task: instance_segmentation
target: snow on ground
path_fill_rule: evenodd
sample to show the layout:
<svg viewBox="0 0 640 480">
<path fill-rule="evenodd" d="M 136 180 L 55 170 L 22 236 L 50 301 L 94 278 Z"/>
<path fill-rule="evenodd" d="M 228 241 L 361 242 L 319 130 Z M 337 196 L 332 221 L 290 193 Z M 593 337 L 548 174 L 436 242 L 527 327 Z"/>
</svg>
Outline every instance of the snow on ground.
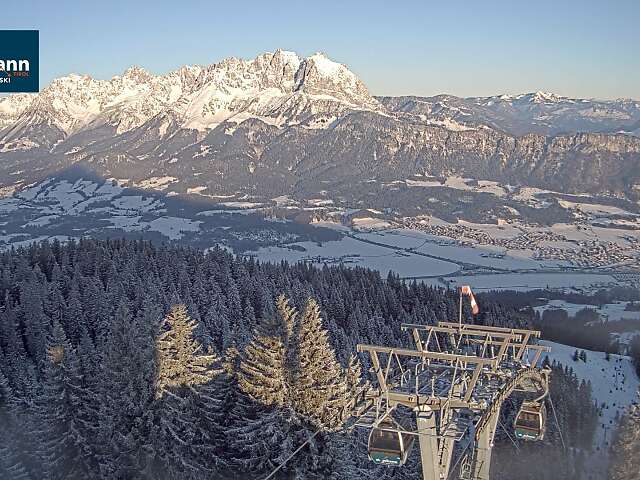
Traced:
<svg viewBox="0 0 640 480">
<path fill-rule="evenodd" d="M 312 199 L 307 200 L 307 204 L 314 206 L 326 206 L 333 205 L 334 201 L 331 199 L 314 198 Z"/>
<path fill-rule="evenodd" d="M 597 235 L 595 235 L 592 228 L 586 228 L 582 225 L 562 223 L 557 223 L 546 229 L 556 234 L 565 236 L 568 241 L 587 241 L 597 239 Z M 618 231 L 619 235 L 625 232 Z"/>
<path fill-rule="evenodd" d="M 493 246 L 471 247 L 465 247 L 457 245 L 450 239 L 427 234 L 421 231 L 404 229 L 395 229 L 382 232 L 360 233 L 356 237 L 405 249 L 410 249 L 432 255 L 449 259 L 453 261 L 471 263 L 478 265 L 508 269 L 538 269 L 544 267 L 555 267 L 566 264 L 561 261 L 551 260 L 547 261 L 535 260 L 531 258 L 532 252 L 520 251 L 509 251 Z"/>
<path fill-rule="evenodd" d="M 277 206 L 285 206 L 297 204 L 298 202 L 292 199 L 288 196 L 287 195 L 284 195 L 276 197 L 270 199 L 275 202 Z"/>
<path fill-rule="evenodd" d="M 346 237 L 338 241 L 324 243 L 320 246 L 314 243 L 297 243 L 308 251 L 301 252 L 286 246 L 262 248 L 256 253 L 259 259 L 269 261 L 286 260 L 292 262 L 304 260 L 320 264 L 327 262 L 338 262 L 357 265 L 381 271 L 384 275 L 391 270 L 403 277 L 434 277 L 421 279 L 427 283 L 439 286 L 468 284 L 479 290 L 508 289 L 523 291 L 535 289 L 591 289 L 614 286 L 618 282 L 610 275 L 561 271 L 535 273 L 539 269 L 557 268 L 565 262 L 552 260 L 542 261 L 530 259 L 531 251 L 502 251 L 495 247 L 465 247 L 457 245 L 452 240 L 433 236 L 415 230 L 395 229 L 378 232 L 355 233 L 354 238 Z M 459 267 L 454 266 L 454 262 L 463 262 L 481 266 L 502 268 L 508 271 L 518 269 L 528 272 L 484 273 L 459 275 Z M 330 226 L 339 230 L 350 230 L 332 222 L 318 225 Z M 375 242 L 389 246 L 373 245 L 357 239 Z M 413 252 L 425 253 L 439 258 L 424 257 Z M 447 275 L 456 272 L 452 277 Z"/>
<path fill-rule="evenodd" d="M 85 210 L 93 203 L 109 200 L 122 193 L 123 188 L 109 180 L 101 184 L 86 180 L 80 179 L 72 183 L 66 180 L 55 181 L 49 180 L 27 188 L 19 193 L 14 198 L 0 200 L 0 211 L 11 211 L 13 206 L 20 205 L 20 208 L 38 208 L 44 214 L 76 215 Z"/>
<path fill-rule="evenodd" d="M 153 231 L 157 231 L 173 240 L 179 240 L 184 236 L 184 232 L 194 232 L 199 230 L 200 221 L 193 221 L 186 218 L 176 217 L 172 217 L 161 217 L 149 222 L 147 229 Z"/>
<path fill-rule="evenodd" d="M 71 236 L 63 235 L 55 235 L 53 236 L 46 236 L 30 237 L 24 240 L 11 242 L 11 248 L 27 247 L 33 243 L 40 242 L 46 240 L 52 241 L 67 242 L 73 239 L 77 240 L 80 238 Z"/>
<path fill-rule="evenodd" d="M 38 193 L 37 198 L 38 201 L 55 202 L 57 210 L 64 212 L 68 211 L 77 204 L 81 202 L 85 197 L 75 189 L 75 185 L 67 181 L 61 181 L 49 188 L 45 188 L 43 192 Z"/>
<path fill-rule="evenodd" d="M 595 450 L 592 455 L 602 458 L 600 462 L 595 460 L 594 465 L 606 468 L 606 456 L 615 428 L 615 419 L 616 413 L 621 415 L 627 406 L 640 400 L 638 393 L 640 382 L 636 373 L 631 359 L 627 356 L 615 355 L 610 355 L 610 361 L 606 360 L 604 353 L 586 350 L 587 362 L 573 361 L 572 357 L 576 348 L 558 343 L 546 341 L 539 342 L 552 348 L 548 355 L 550 361 L 555 360 L 573 369 L 577 377 L 591 382 L 592 388 L 592 395 L 599 405 L 606 404 L 598 421 L 598 427 L 594 441 Z"/>
<path fill-rule="evenodd" d="M 449 176 L 442 182 L 436 178 L 430 178 L 423 180 L 416 177 L 405 180 L 406 185 L 410 187 L 447 187 L 459 190 L 468 191 L 489 193 L 501 197 L 507 195 L 509 188 L 501 185 L 497 181 L 480 180 L 476 182 L 474 179 L 455 176 Z"/>
<path fill-rule="evenodd" d="M 178 181 L 177 177 L 167 176 L 161 177 L 151 177 L 138 183 L 133 184 L 137 187 L 145 189 L 166 190 L 169 186 L 169 185 Z"/>
<path fill-rule="evenodd" d="M 506 238 L 504 239 L 514 238 L 523 233 L 523 228 L 517 225 L 504 223 L 499 225 L 495 224 L 476 223 L 463 220 L 459 220 L 458 224 L 466 227 L 485 232 L 493 238 Z"/>
<path fill-rule="evenodd" d="M 316 264 L 331 263 L 344 263 L 348 265 L 368 267 L 379 271 L 386 276 L 391 269 L 401 276 L 438 275 L 445 275 L 457 271 L 458 267 L 452 263 L 408 253 L 399 253 L 386 248 L 361 242 L 348 236 L 338 241 L 326 242 L 322 245 L 312 242 L 302 242 L 293 245 L 303 247 L 307 251 L 299 251 L 284 247 L 267 247 L 261 248 L 255 253 L 258 259 L 264 261 L 278 262 L 284 260 L 289 262 L 308 261 Z"/>
<path fill-rule="evenodd" d="M 614 214 L 621 215 L 629 215 L 631 213 L 618 207 L 606 205 L 590 203 L 578 203 L 565 200 L 558 200 L 558 203 L 564 208 L 575 210 L 579 210 L 585 213 L 600 215 L 610 215 Z"/>
<path fill-rule="evenodd" d="M 45 215 L 37 218 L 25 224 L 26 227 L 38 227 L 47 225 L 53 222 L 60 217 L 60 216 L 56 214 L 52 214 L 50 215 Z"/>
<path fill-rule="evenodd" d="M 438 180 L 417 180 L 407 179 L 406 182 L 407 186 L 412 187 L 441 187 L 442 183 Z"/>
<path fill-rule="evenodd" d="M 574 316 L 579 311 L 585 308 L 593 309 L 602 316 L 602 318 L 611 321 L 615 321 L 623 319 L 635 319 L 640 320 L 640 311 L 625 311 L 626 302 L 616 302 L 602 305 L 601 307 L 596 306 L 570 303 L 562 300 L 551 300 L 545 305 L 534 307 L 535 310 L 541 312 L 551 309 L 563 309 L 567 311 L 570 316 Z"/>
<path fill-rule="evenodd" d="M 160 206 L 160 203 L 152 197 L 145 197 L 137 195 L 132 196 L 125 196 L 114 199 L 111 203 L 116 209 L 125 211 L 132 210 L 142 213 L 151 211 Z"/>
<path fill-rule="evenodd" d="M 42 228 L 67 221 L 72 217 L 79 217 L 86 214 L 89 222 L 104 220 L 110 224 L 107 228 L 118 229 L 130 232 L 135 231 L 156 231 L 171 239 L 181 239 L 185 232 L 199 232 L 202 221 L 167 215 L 167 209 L 161 199 L 155 196 L 129 195 L 118 180 L 110 179 L 102 183 L 80 179 L 73 182 L 66 180 L 50 180 L 28 187 L 12 198 L 0 199 L 0 214 L 10 214 L 17 210 L 28 211 L 30 215 L 29 220 L 23 227 L 30 228 Z M 48 236 L 35 237 L 32 231 L 18 234 L 0 236 L 0 243 L 13 246 L 54 237 Z M 162 189 L 175 181 L 174 177 L 153 177 L 136 185 L 147 188 Z"/>
<path fill-rule="evenodd" d="M 121 229 L 125 231 L 142 231 L 144 226 L 141 222 L 141 216 L 111 215 L 113 216 L 109 216 L 108 221 L 113 224 L 111 228 Z"/>
<path fill-rule="evenodd" d="M 235 201 L 231 202 L 222 202 L 218 204 L 224 207 L 240 209 L 247 209 L 259 207 L 263 205 L 262 203 L 248 202 L 238 201 Z"/>
<path fill-rule="evenodd" d="M 247 209 L 220 209 L 208 210 L 202 211 L 197 213 L 198 216 L 203 216 L 207 217 L 221 215 L 247 215 L 257 213 L 260 209 L 245 208 Z"/>
<path fill-rule="evenodd" d="M 12 233 L 8 234 L 0 235 L 0 245 L 12 243 L 13 240 L 17 238 L 24 237 L 25 237 L 25 234 L 19 233 Z"/>
<path fill-rule="evenodd" d="M 0 198 L 0 213 L 6 213 L 15 211 L 19 209 L 21 203 L 19 199 L 11 197 L 5 198 Z"/>
<path fill-rule="evenodd" d="M 187 194 L 199 194 L 204 191 L 208 189 L 207 188 L 206 186 L 198 186 L 196 187 L 191 187 L 187 189 Z"/>
<path fill-rule="evenodd" d="M 351 222 L 354 228 L 358 230 L 380 230 L 390 228 L 392 224 L 382 219 L 371 217 L 363 217 L 361 218 L 354 218 Z"/>
<path fill-rule="evenodd" d="M 440 126 L 452 131 L 462 131 L 475 130 L 475 128 L 467 126 L 456 121 L 453 119 L 447 118 L 443 120 L 430 119 L 426 120 L 427 125 L 431 125 Z"/>
<path fill-rule="evenodd" d="M 39 147 L 39 144 L 28 139 L 23 137 L 13 141 L 5 143 L 1 149 L 0 148 L 0 153 L 4 153 L 19 150 L 28 150 Z"/>
<path fill-rule="evenodd" d="M 629 348 L 631 342 L 635 337 L 640 336 L 640 329 L 635 330 L 619 333 L 612 333 L 611 337 L 621 346 L 622 352 L 628 352 L 628 350 L 624 350 Z"/>
<path fill-rule="evenodd" d="M 559 273 L 546 273 L 521 273 L 487 274 L 445 277 L 444 281 L 452 286 L 469 285 L 476 290 L 510 290 L 523 291 L 549 288 L 553 289 L 586 288 L 592 288 L 612 286 L 618 283 L 611 275 L 595 274 L 589 274 L 565 272 Z"/>
<path fill-rule="evenodd" d="M 338 222 L 334 222 L 326 220 L 320 220 L 318 221 L 312 221 L 311 224 L 318 227 L 328 228 L 342 232 L 351 232 L 351 228 Z"/>
</svg>

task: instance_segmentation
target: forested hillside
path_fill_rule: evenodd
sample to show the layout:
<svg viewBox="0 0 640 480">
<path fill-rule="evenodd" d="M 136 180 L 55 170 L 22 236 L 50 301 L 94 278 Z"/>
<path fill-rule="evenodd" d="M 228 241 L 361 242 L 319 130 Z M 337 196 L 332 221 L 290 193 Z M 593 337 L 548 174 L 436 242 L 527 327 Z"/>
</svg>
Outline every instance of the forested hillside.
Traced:
<svg viewBox="0 0 640 480">
<path fill-rule="evenodd" d="M 636 404 L 629 408 L 628 412 L 622 417 L 617 431 L 613 447 L 613 457 L 610 469 L 609 476 L 610 480 L 632 480 L 638 478 L 638 472 L 640 472 L 640 405 Z"/>
<path fill-rule="evenodd" d="M 392 276 L 386 279 L 369 270 L 338 267 L 315 268 L 305 265 L 274 265 L 239 259 L 221 250 L 202 251 L 143 242 L 83 240 L 66 244 L 44 243 L 0 254 L 0 435 L 0 478 L 21 479 L 169 479 L 261 479 L 315 432 L 320 434 L 274 478 L 286 479 L 418 479 L 420 474 L 415 450 L 406 468 L 375 467 L 367 461 L 364 432 L 346 432 L 342 430 L 343 405 L 365 379 L 368 366 L 354 355 L 356 343 L 410 344 L 400 329 L 400 322 L 428 323 L 457 317 L 457 294 L 415 283 L 409 285 Z M 507 436 L 499 433 L 494 478 L 508 479 L 528 465 L 533 478 L 560 478 L 558 471 L 580 478 L 576 466 L 589 449 L 594 413 L 589 384 L 580 385 L 570 371 L 554 365 L 552 392 L 568 451 L 560 452 L 561 439 L 557 427 L 551 427 L 544 444 L 521 449 L 517 463 L 500 457 L 501 448 L 509 448 Z M 496 325 L 522 325 L 517 311 L 485 300 L 476 321 Z M 505 409 L 503 419 L 508 428 L 515 406 Z M 542 456 L 549 459 L 543 463 L 527 463 Z"/>
</svg>

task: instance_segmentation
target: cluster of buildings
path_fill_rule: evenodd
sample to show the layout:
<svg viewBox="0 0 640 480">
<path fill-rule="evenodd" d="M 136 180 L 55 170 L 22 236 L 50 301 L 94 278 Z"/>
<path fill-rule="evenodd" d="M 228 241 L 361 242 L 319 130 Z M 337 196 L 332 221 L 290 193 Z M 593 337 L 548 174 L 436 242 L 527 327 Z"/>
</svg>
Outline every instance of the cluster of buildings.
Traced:
<svg viewBox="0 0 640 480">
<path fill-rule="evenodd" d="M 529 232 L 524 232 L 512 238 L 496 237 L 491 236 L 488 232 L 461 224 L 429 224 L 411 219 L 405 219 L 403 227 L 422 231 L 431 235 L 449 237 L 458 240 L 457 244 L 478 245 L 488 245 L 501 247 L 507 250 L 537 249 L 540 242 L 550 241 L 567 241 L 566 237 L 549 231 Z"/>
<path fill-rule="evenodd" d="M 538 248 L 534 258 L 539 259 L 550 259 L 565 260 L 577 266 L 588 267 L 601 267 L 617 265 L 640 268 L 640 258 L 632 253 L 637 250 L 622 246 L 614 242 L 586 241 L 579 241 L 576 249 L 565 249 L 547 246 Z"/>
<path fill-rule="evenodd" d="M 514 237 L 507 238 L 501 237 L 493 237 L 486 231 L 459 224 L 432 224 L 414 219 L 407 219 L 402 223 L 405 228 L 416 229 L 435 236 L 450 237 L 455 244 L 463 246 L 488 245 L 502 248 L 506 250 L 531 250 L 535 252 L 533 258 L 537 260 L 564 260 L 575 266 L 589 268 L 611 266 L 622 266 L 640 269 L 640 239 L 633 236 L 624 237 L 628 245 L 609 241 L 595 240 L 587 240 L 577 241 L 568 239 L 563 235 L 548 230 L 524 232 Z M 565 245 L 553 245 L 562 241 Z M 570 246 L 566 245 L 570 241 Z"/>
</svg>

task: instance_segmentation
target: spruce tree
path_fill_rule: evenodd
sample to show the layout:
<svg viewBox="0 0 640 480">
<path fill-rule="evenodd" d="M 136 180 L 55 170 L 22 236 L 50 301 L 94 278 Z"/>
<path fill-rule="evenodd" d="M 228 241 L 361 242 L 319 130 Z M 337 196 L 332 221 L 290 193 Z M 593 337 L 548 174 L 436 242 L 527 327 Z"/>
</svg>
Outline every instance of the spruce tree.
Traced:
<svg viewBox="0 0 640 480">
<path fill-rule="evenodd" d="M 609 472 L 609 480 L 634 480 L 638 478 L 638 472 L 640 472 L 640 405 L 637 404 L 632 406 L 624 416 L 618 427 L 612 450 L 612 457 Z"/>
<path fill-rule="evenodd" d="M 157 379 L 156 383 L 157 393 L 160 396 L 169 389 L 177 387 L 190 387 L 205 384 L 211 381 L 214 376 L 212 367 L 218 360 L 215 355 L 205 354 L 201 351 L 202 347 L 194 338 L 194 331 L 197 325 L 190 317 L 184 304 L 180 304 L 172 307 L 168 314 L 165 318 L 161 327 L 161 332 L 156 342 L 157 368 Z"/>
<path fill-rule="evenodd" d="M 294 432 L 301 428 L 290 406 L 291 402 L 290 379 L 291 379 L 289 342 L 295 324 L 296 312 L 288 303 L 285 296 L 278 297 L 275 315 L 265 318 L 258 327 L 254 338 L 241 354 L 239 368 L 237 374 L 238 396 L 235 400 L 235 415 L 238 424 L 229 431 L 231 455 L 230 464 L 237 470 L 253 474 L 263 474 L 277 465 L 294 449 Z"/>
<path fill-rule="evenodd" d="M 185 305 L 180 304 L 172 307 L 162 323 L 161 331 L 156 342 L 157 371 L 156 388 L 160 426 L 160 445 L 156 447 L 174 476 L 195 475 L 205 472 L 217 463 L 216 456 L 219 449 L 215 442 L 217 412 L 220 407 L 219 400 L 215 394 L 214 380 L 221 372 L 215 368 L 219 360 L 215 355 L 204 353 L 201 346 L 194 338 L 194 331 L 198 325 L 190 318 Z"/>
<path fill-rule="evenodd" d="M 45 471 L 45 478 L 52 479 L 81 478 L 89 476 L 89 468 L 84 450 L 87 440 L 82 434 L 84 430 L 78 419 L 78 411 L 82 408 L 81 399 L 82 388 L 76 353 L 68 341 L 60 324 L 56 322 L 52 334 L 47 343 L 47 362 L 45 367 L 43 389 L 36 402 L 36 430 L 41 446 L 40 452 Z"/>
<path fill-rule="evenodd" d="M 19 480 L 28 480 L 30 477 L 24 465 L 18 449 L 20 444 L 16 440 L 18 433 L 16 430 L 16 422 L 13 414 L 14 402 L 13 394 L 8 380 L 0 369 L 0 422 L 3 434 L 0 438 L 0 478 L 14 479 Z"/>
<path fill-rule="evenodd" d="M 318 304 L 314 299 L 309 299 L 302 316 L 297 331 L 297 339 L 295 351 L 294 377 L 292 391 L 293 404 L 295 411 L 317 428 L 333 429 L 341 425 L 343 410 L 351 395 L 347 387 L 346 375 L 336 359 L 335 353 L 329 342 L 328 333 L 323 327 Z"/>
<path fill-rule="evenodd" d="M 99 415 L 101 428 L 99 436 L 100 449 L 98 459 L 102 476 L 106 478 L 122 479 L 129 478 L 144 478 L 148 470 L 152 467 L 151 460 L 153 455 L 152 435 L 155 415 L 153 380 L 150 376 L 155 364 L 153 356 L 149 354 L 148 346 L 153 344 L 153 338 L 135 323 L 125 302 L 121 302 L 116 311 L 102 364 L 100 379 L 101 394 Z"/>
<path fill-rule="evenodd" d="M 296 317 L 296 313 L 284 297 L 279 297 L 277 304 L 277 314 L 272 317 L 267 317 L 260 325 L 253 341 L 248 344 L 243 353 L 238 374 L 238 383 L 240 390 L 252 400 L 262 405 L 280 407 L 289 406 L 291 399 L 289 388 L 289 381 L 290 371 L 288 370 L 289 354 L 288 344 Z"/>
</svg>

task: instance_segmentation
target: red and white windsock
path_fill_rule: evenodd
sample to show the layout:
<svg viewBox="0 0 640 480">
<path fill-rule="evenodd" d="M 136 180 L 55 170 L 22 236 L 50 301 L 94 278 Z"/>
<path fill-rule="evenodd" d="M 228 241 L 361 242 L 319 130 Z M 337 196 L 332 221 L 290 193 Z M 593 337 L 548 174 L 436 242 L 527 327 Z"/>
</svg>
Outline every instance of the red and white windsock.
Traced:
<svg viewBox="0 0 640 480">
<path fill-rule="evenodd" d="M 479 312 L 479 308 L 471 289 L 471 287 L 467 285 L 465 285 L 460 287 L 460 295 L 464 295 L 469 297 L 473 315 L 477 315 Z"/>
</svg>

